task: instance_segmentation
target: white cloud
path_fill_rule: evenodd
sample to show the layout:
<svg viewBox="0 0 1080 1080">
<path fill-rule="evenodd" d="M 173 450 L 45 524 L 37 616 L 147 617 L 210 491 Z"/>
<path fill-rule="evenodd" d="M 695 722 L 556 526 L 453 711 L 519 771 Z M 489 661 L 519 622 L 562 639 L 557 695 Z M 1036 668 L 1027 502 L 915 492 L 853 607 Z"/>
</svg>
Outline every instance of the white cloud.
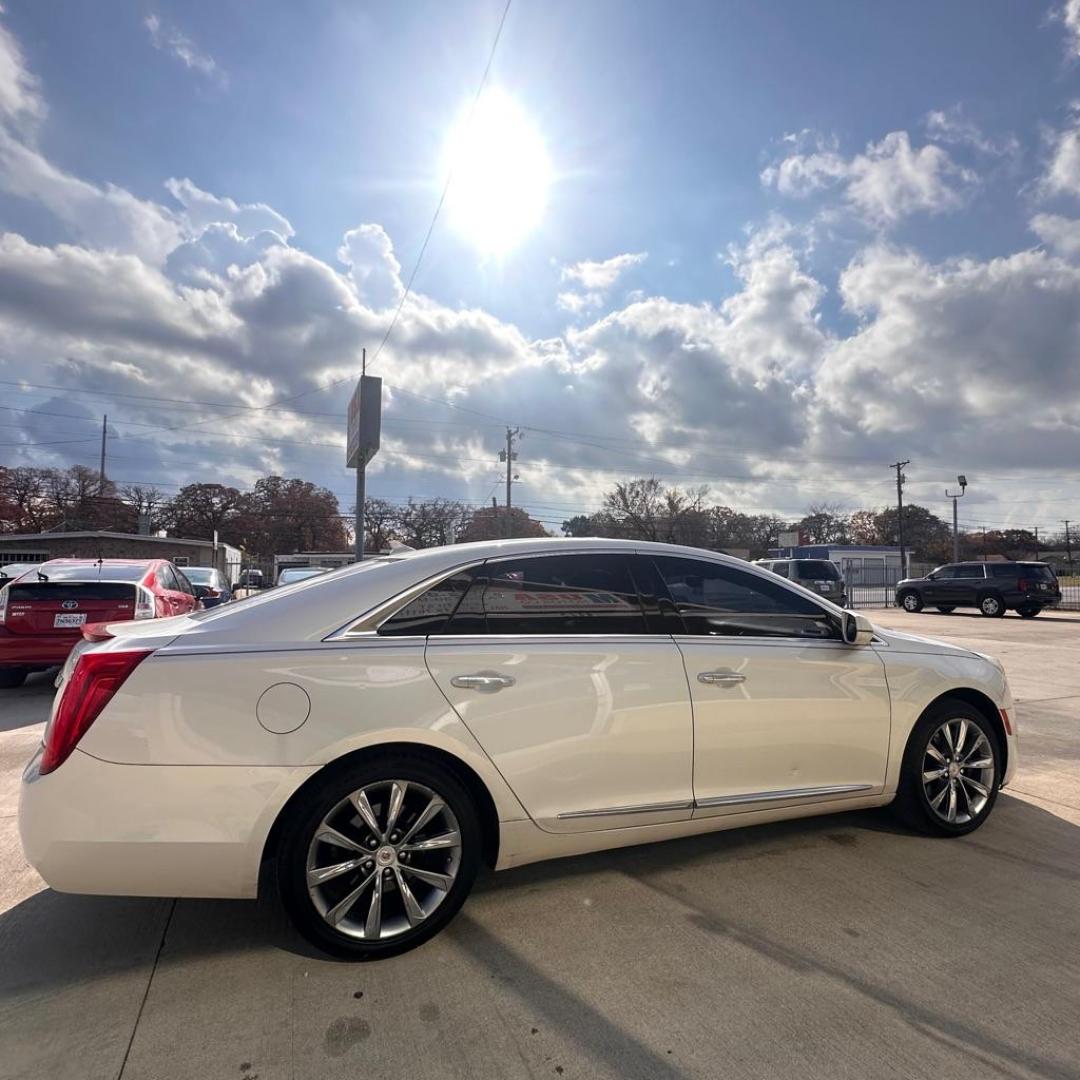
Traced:
<svg viewBox="0 0 1080 1080">
<path fill-rule="evenodd" d="M 149 34 L 151 43 L 155 49 L 169 53 L 179 60 L 186 68 L 197 72 L 220 85 L 225 85 L 227 79 L 213 58 L 207 53 L 203 51 L 186 35 L 173 25 L 165 23 L 157 14 L 151 13 L 145 17 L 144 24 Z"/>
<path fill-rule="evenodd" d="M 560 280 L 575 283 L 580 289 L 560 292 L 557 297 L 557 306 L 574 314 L 580 314 L 587 310 L 600 307 L 609 291 L 623 274 L 644 262 L 648 256 L 647 252 L 621 254 L 602 261 L 585 260 L 562 267 Z"/>
<path fill-rule="evenodd" d="M 646 252 L 620 254 L 603 261 L 585 260 L 562 268 L 561 280 L 576 282 L 587 289 L 606 290 L 612 287 L 621 275 L 633 267 L 642 264 L 647 258 Z"/>
<path fill-rule="evenodd" d="M 1014 135 L 1008 134 L 993 138 L 986 135 L 975 123 L 968 119 L 958 104 L 945 109 L 932 110 L 925 116 L 925 127 L 928 135 L 939 142 L 973 149 L 984 155 L 995 157 L 1014 156 L 1020 151 L 1019 142 Z"/>
<path fill-rule="evenodd" d="M 1043 243 L 1067 258 L 1080 258 L 1080 220 L 1053 214 L 1041 213 L 1035 215 L 1030 222 L 1030 227 Z"/>
<path fill-rule="evenodd" d="M 349 274 L 361 302 L 374 309 L 384 309 L 396 305 L 401 298 L 403 288 L 400 278 L 400 265 L 394 254 L 392 241 L 379 224 L 363 224 L 347 232 L 337 253 L 338 259 L 349 268 Z"/>
<path fill-rule="evenodd" d="M 1067 55 L 1072 59 L 1080 58 L 1080 0 L 1066 0 L 1058 12 L 1058 16 L 1064 24 L 1066 37 Z"/>
<path fill-rule="evenodd" d="M 12 34 L 0 24 L 0 120 L 38 119 L 44 115 L 45 107 L 36 78 L 26 68 L 20 47 Z M 4 10 L 0 6 L 0 15 Z"/>
<path fill-rule="evenodd" d="M 1050 158 L 1040 184 L 1040 193 L 1044 196 L 1066 195 L 1080 197 L 1080 124 L 1074 121 L 1073 125 L 1054 135 Z"/>
<path fill-rule="evenodd" d="M 0 191 L 40 203 L 69 227 L 76 238 L 93 246 L 121 251 L 134 252 L 157 265 L 181 239 L 181 223 L 174 214 L 158 204 L 138 198 L 125 189 L 109 184 L 102 186 L 78 178 L 54 165 L 34 148 L 0 128 Z"/>
<path fill-rule="evenodd" d="M 916 212 L 941 213 L 957 209 L 963 202 L 965 189 L 975 182 L 975 174 L 953 161 L 947 151 L 932 143 L 914 149 L 906 131 L 888 133 L 880 142 L 868 144 L 865 152 L 847 159 L 823 142 L 810 153 L 796 152 L 762 171 L 761 182 L 787 196 L 804 197 L 834 185 L 843 186 L 846 201 L 864 220 L 881 227 L 891 225 Z"/>
<path fill-rule="evenodd" d="M 230 223 L 235 225 L 240 235 L 249 239 L 261 232 L 272 232 L 285 239 L 293 237 L 294 231 L 289 221 L 282 215 L 264 203 L 239 204 L 231 198 L 216 196 L 199 188 L 189 179 L 170 178 L 165 183 L 166 190 L 184 207 L 186 221 L 195 232 L 214 223 Z"/>
</svg>

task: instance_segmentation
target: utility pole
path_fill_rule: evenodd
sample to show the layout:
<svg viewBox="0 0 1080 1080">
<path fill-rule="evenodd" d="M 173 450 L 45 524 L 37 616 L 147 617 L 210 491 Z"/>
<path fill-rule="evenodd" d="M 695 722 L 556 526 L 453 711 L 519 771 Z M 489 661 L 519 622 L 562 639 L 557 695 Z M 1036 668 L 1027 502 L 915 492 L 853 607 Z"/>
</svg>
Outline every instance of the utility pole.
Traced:
<svg viewBox="0 0 1080 1080">
<path fill-rule="evenodd" d="M 905 479 L 902 469 L 910 464 L 910 460 L 896 462 L 889 467 L 896 469 L 897 506 L 898 510 L 898 536 L 900 555 L 901 576 L 906 577 L 907 573 L 906 557 L 904 540 L 902 510 L 903 510 L 902 491 Z"/>
<path fill-rule="evenodd" d="M 107 415 L 103 415 L 100 456 L 99 479 L 99 496 L 104 495 L 106 475 L 105 471 L 107 428 Z"/>
<path fill-rule="evenodd" d="M 1070 523 L 1070 519 L 1063 519 L 1065 530 L 1065 538 L 1067 558 L 1070 577 L 1072 574 L 1072 568 L 1073 564 L 1071 548 L 1071 543 L 1069 527 Z"/>
<path fill-rule="evenodd" d="M 366 461 L 361 461 L 356 468 L 355 485 L 356 489 L 355 493 L 354 552 L 356 562 L 362 562 L 364 557 L 365 538 L 366 466 Z M 366 373 L 366 348 L 362 348 L 362 380 Z"/>
<path fill-rule="evenodd" d="M 1034 525 L 1035 551 L 1034 556 L 1037 561 L 1040 553 L 1039 534 L 1039 525 Z"/>
<path fill-rule="evenodd" d="M 951 498 L 953 506 L 953 563 L 959 562 L 958 519 L 957 500 L 965 494 L 967 483 L 966 476 L 961 474 L 956 477 L 961 488 L 959 494 L 951 493 L 946 489 L 945 493 L 947 498 Z"/>
<path fill-rule="evenodd" d="M 512 519 L 511 515 L 512 503 L 513 462 L 517 460 L 517 454 L 514 450 L 514 440 L 520 437 L 520 429 L 507 427 L 506 432 L 506 449 L 500 452 L 499 459 L 506 464 L 505 485 L 505 526 L 504 530 L 506 538 L 512 538 Z"/>
</svg>

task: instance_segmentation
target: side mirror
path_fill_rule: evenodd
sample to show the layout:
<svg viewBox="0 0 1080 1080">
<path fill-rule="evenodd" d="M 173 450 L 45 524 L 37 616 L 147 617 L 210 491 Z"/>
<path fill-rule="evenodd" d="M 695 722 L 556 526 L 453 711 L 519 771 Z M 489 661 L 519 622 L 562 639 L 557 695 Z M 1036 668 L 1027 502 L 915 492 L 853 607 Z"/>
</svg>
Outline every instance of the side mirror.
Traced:
<svg viewBox="0 0 1080 1080">
<path fill-rule="evenodd" d="M 862 646 L 869 645 L 872 640 L 874 632 L 872 623 L 865 616 L 853 611 L 845 610 L 842 617 L 842 636 L 846 644 L 853 646 Z"/>
</svg>

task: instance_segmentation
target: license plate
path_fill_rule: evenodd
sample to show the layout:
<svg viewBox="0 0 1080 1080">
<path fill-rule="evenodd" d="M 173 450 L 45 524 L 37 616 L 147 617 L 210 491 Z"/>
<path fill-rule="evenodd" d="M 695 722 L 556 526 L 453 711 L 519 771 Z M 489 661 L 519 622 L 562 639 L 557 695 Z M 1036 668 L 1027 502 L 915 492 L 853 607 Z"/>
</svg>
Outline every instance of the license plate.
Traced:
<svg viewBox="0 0 1080 1080">
<path fill-rule="evenodd" d="M 819 585 L 819 590 L 824 593 L 829 592 L 831 587 L 828 585 L 823 583 Z"/>
<path fill-rule="evenodd" d="M 87 615 L 83 614 L 62 613 L 54 615 L 54 628 L 61 628 L 80 627 L 86 623 Z"/>
<path fill-rule="evenodd" d="M 1046 583 L 1040 583 L 1038 588 L 1042 591 L 1046 591 L 1050 588 L 1049 587 Z"/>
</svg>

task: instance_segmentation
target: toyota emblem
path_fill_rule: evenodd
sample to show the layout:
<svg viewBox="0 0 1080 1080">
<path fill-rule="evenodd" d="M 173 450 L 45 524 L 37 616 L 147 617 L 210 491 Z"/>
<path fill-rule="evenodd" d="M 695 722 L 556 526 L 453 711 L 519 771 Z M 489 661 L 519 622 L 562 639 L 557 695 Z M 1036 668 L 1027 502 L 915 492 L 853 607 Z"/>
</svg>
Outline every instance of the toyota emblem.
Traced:
<svg viewBox="0 0 1080 1080">
<path fill-rule="evenodd" d="M 78 601 L 69 599 L 70 600 L 64 600 L 61 605 L 64 609 L 68 610 L 72 610 L 78 608 Z"/>
</svg>

